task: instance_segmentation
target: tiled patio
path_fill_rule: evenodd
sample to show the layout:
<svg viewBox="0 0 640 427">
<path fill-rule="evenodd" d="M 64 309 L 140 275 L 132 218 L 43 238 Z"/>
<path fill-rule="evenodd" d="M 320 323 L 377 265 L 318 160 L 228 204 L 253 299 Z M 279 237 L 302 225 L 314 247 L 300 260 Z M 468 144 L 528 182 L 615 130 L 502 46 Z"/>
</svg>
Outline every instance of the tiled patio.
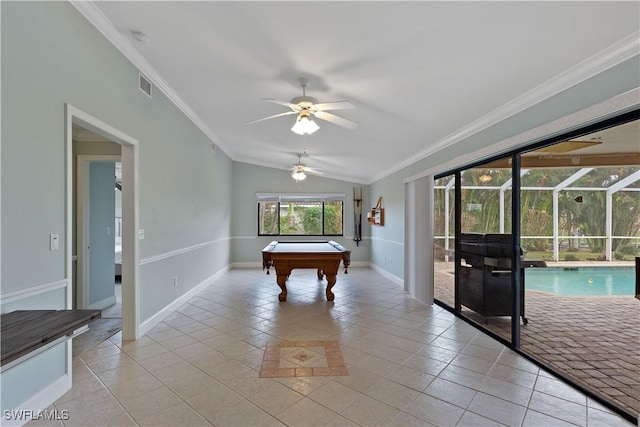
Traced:
<svg viewBox="0 0 640 427">
<path fill-rule="evenodd" d="M 640 301 L 633 297 L 565 297 L 527 290 L 526 294 L 525 311 L 529 324 L 521 324 L 521 349 L 546 364 L 560 371 L 566 376 L 635 417 L 640 413 Z M 437 267 L 435 298 L 453 307 L 453 264 Z M 511 340 L 510 318 L 489 318 L 487 328 L 508 340 Z M 485 319 L 474 312 L 463 307 L 463 314 L 485 326 Z"/>
</svg>

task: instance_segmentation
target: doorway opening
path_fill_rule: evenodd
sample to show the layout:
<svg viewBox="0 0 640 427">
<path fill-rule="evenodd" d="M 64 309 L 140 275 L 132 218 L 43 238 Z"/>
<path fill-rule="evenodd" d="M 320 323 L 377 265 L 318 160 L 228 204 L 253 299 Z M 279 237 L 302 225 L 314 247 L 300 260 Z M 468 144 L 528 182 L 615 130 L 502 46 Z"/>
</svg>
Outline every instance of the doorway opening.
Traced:
<svg viewBox="0 0 640 427">
<path fill-rule="evenodd" d="M 135 340 L 139 337 L 138 304 L 138 279 L 139 275 L 138 256 L 137 145 L 136 140 L 90 115 L 66 104 L 66 118 L 67 230 L 67 269 L 74 285 L 67 288 L 67 308 L 95 308 L 104 309 L 103 318 L 108 319 L 112 317 L 122 324 L 122 340 Z M 91 288 L 90 271 L 102 268 L 110 270 L 110 285 L 99 284 L 97 289 Z M 115 234 L 119 234 L 121 246 L 120 281 L 120 295 L 116 295 L 116 243 Z M 102 178 L 103 184 L 108 179 L 106 193 L 101 197 L 90 198 L 96 190 L 91 175 Z M 116 221 L 115 192 L 120 191 L 121 220 Z M 92 212 L 102 213 L 101 222 L 92 223 L 96 216 Z M 92 254 L 97 254 L 98 265 L 91 264 Z M 117 307 L 110 307 L 121 302 L 120 314 Z M 119 175 L 115 163 L 120 162 Z M 119 180 L 120 190 L 115 190 Z M 91 245 L 100 245 L 102 252 L 96 247 Z M 102 205 L 107 199 L 109 203 Z"/>
<path fill-rule="evenodd" d="M 75 204 L 74 216 L 75 242 L 74 240 L 75 270 L 73 283 L 74 289 L 74 309 L 102 309 L 102 316 L 91 323 L 89 330 L 73 340 L 73 354 L 76 355 L 108 338 L 121 330 L 122 323 L 121 270 L 121 252 L 122 230 L 120 226 L 121 210 L 121 168 L 116 167 L 121 164 L 121 146 L 75 124 L 73 130 L 74 175 L 75 179 L 73 200 Z"/>
</svg>

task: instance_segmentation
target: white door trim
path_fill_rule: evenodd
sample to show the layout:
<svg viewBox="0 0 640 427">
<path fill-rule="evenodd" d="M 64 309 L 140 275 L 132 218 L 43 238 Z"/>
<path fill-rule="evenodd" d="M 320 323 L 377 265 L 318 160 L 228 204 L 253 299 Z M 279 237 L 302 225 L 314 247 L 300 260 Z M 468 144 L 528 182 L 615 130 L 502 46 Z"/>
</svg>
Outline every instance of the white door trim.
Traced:
<svg viewBox="0 0 640 427">
<path fill-rule="evenodd" d="M 121 154 L 123 181 L 127 183 L 123 188 L 122 195 L 123 234 L 122 247 L 123 264 L 122 279 L 123 284 L 122 321 L 122 340 L 136 340 L 139 336 L 139 252 L 138 233 L 139 213 L 138 190 L 138 141 L 115 128 L 71 105 L 65 103 L 66 187 L 66 229 L 65 233 L 66 271 L 66 276 L 71 279 L 72 275 L 72 243 L 73 234 L 72 213 L 73 178 L 72 125 L 76 124 L 121 145 Z M 66 306 L 68 310 L 72 308 L 72 286 L 67 286 Z"/>
<path fill-rule="evenodd" d="M 90 308 L 89 288 L 87 287 L 89 275 L 88 251 L 89 221 L 90 216 L 89 207 L 89 182 L 90 184 L 89 164 L 95 162 L 121 162 L 121 155 L 78 155 L 76 169 L 77 174 L 76 189 L 76 221 L 77 243 L 76 249 L 77 253 L 76 289 L 77 293 L 77 309 L 86 309 Z"/>
</svg>

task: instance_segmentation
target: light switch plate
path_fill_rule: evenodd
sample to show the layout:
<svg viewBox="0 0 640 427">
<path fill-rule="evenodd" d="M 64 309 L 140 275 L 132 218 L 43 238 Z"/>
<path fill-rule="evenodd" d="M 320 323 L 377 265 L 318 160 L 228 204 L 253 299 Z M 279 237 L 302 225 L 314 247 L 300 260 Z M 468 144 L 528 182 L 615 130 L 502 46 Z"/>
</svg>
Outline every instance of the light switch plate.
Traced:
<svg viewBox="0 0 640 427">
<path fill-rule="evenodd" d="M 59 234 L 50 234 L 50 251 L 58 250 L 59 248 Z"/>
<path fill-rule="evenodd" d="M 144 229 L 139 229 L 138 234 L 138 236 L 139 240 L 143 240 L 145 238 L 145 234 Z"/>
</svg>

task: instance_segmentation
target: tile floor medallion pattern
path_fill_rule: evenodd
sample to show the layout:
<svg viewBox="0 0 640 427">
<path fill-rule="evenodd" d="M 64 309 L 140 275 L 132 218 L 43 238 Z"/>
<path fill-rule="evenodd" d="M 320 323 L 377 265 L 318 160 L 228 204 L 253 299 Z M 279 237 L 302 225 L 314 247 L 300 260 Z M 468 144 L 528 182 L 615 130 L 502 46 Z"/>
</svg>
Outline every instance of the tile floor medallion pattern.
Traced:
<svg viewBox="0 0 640 427">
<path fill-rule="evenodd" d="M 259 378 L 292 377 L 335 376 L 347 376 L 348 372 L 343 359 L 338 342 L 334 341 L 284 341 L 267 343 L 259 374 Z"/>
<path fill-rule="evenodd" d="M 184 302 L 137 341 L 123 341 L 121 332 L 73 358 L 73 387 L 47 409 L 69 412 L 69 420 L 31 421 L 26 426 L 436 426 L 632 426 L 626 420 L 436 305 L 426 305 L 407 294 L 399 285 L 369 268 L 350 268 L 348 275 L 341 274 L 334 289 L 336 301 L 326 302 L 324 282 L 317 280 L 316 270 L 294 270 L 287 285 L 291 290 L 287 302 L 279 302 L 277 296 L 280 291 L 273 278 L 256 269 L 231 269 Z M 347 375 L 296 376 L 260 378 L 266 349 L 272 343 L 304 341 L 338 342 Z M 283 347 L 276 355 L 286 367 L 289 362 L 304 369 L 325 357 L 330 364 L 331 344 Z"/>
</svg>

